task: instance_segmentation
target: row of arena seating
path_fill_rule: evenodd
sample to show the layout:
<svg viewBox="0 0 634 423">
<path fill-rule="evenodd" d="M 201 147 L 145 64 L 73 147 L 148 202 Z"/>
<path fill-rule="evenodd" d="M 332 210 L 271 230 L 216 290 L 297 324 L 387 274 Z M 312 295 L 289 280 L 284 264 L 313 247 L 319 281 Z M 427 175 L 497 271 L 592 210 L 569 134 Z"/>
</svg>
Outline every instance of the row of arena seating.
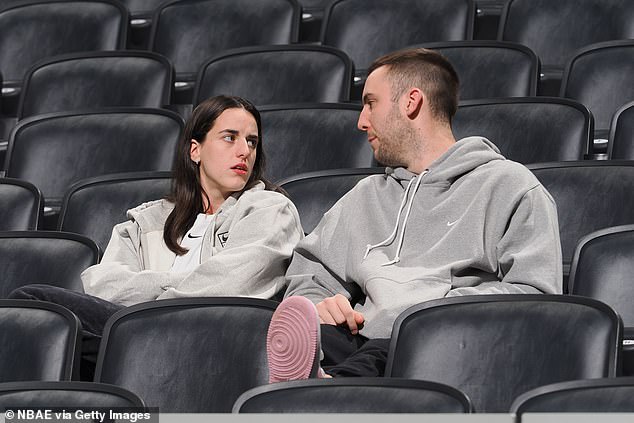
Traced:
<svg viewBox="0 0 634 423">
<path fill-rule="evenodd" d="M 304 381 L 285 382 L 269 385 L 261 385 L 246 391 L 238 397 L 232 409 L 234 413 L 467 413 L 473 412 L 473 404 L 463 392 L 445 384 L 423 380 L 396 378 L 347 378 L 334 380 L 315 379 Z M 112 410 L 120 413 L 127 412 L 137 416 L 148 411 L 156 413 L 158 408 L 146 407 L 145 402 L 137 395 L 126 389 L 114 385 L 96 382 L 57 381 L 0 382 L 0 406 L 9 410 L 38 408 L 49 411 L 52 407 L 72 410 L 79 409 L 86 413 L 96 408 L 101 412 Z M 525 413 L 578 413 L 583 412 L 602 413 L 632 413 L 631 397 L 634 393 L 634 378 L 628 377 L 575 380 L 550 384 L 533 389 L 517 397 L 511 405 L 510 412 L 514 414 L 518 423 Z"/>
<path fill-rule="evenodd" d="M 28 67 L 41 58 L 65 52 L 120 49 L 125 47 L 130 16 L 138 26 L 151 26 L 147 49 L 165 55 L 173 64 L 179 80 L 188 81 L 207 59 L 227 49 L 246 46 L 297 43 L 302 12 L 301 3 L 294 0 L 193 0 L 158 1 L 154 0 L 85 0 L 72 2 L 56 0 L 14 0 L 0 8 L 0 39 L 4 40 L 0 53 L 1 72 L 7 81 L 18 84 Z M 472 40 L 477 4 L 471 0 L 338 0 L 315 1 L 305 0 L 307 9 L 323 10 L 323 22 L 319 43 L 341 49 L 352 59 L 361 79 L 370 62 L 379 55 L 410 45 L 430 42 Z M 544 65 L 544 80 L 558 79 L 566 62 L 574 51 L 587 45 L 610 40 L 634 38 L 633 11 L 628 0 L 569 0 L 553 2 L 546 0 L 507 0 L 500 22 L 497 40 L 522 44 L 534 50 Z"/>
<path fill-rule="evenodd" d="M 169 171 L 173 163 L 176 145 L 185 123 L 177 113 L 161 109 L 129 108 L 108 108 L 104 109 L 53 113 L 33 116 L 20 121 L 14 129 L 9 140 L 4 169 L 4 177 L 26 181 L 36 186 L 44 197 L 46 208 L 57 215 L 64 197 L 72 185 L 88 178 L 117 173 L 153 171 Z M 458 139 L 472 135 L 482 135 L 493 141 L 507 158 L 526 164 L 582 160 L 592 155 L 592 114 L 579 103 L 567 99 L 540 97 L 517 97 L 513 98 L 462 102 L 453 123 L 454 133 Z M 347 103 L 307 103 L 261 107 L 263 145 L 267 158 L 266 176 L 275 183 L 302 173 L 341 168 L 365 168 L 377 165 L 367 144 L 365 134 L 355 128 L 361 106 Z M 616 113 L 613 119 L 608 142 L 608 161 L 634 160 L 634 101 Z M 58 225 L 53 221 L 40 227 L 50 229 Z"/>
<path fill-rule="evenodd" d="M 368 64 L 379 55 L 402 47 L 445 41 L 459 41 L 455 46 L 435 46 L 456 62 L 456 67 L 476 70 L 475 83 L 470 83 L 464 75 L 463 99 L 512 95 L 534 95 L 537 89 L 536 76 L 541 74 L 542 87 L 555 75 L 558 82 L 563 72 L 569 82 L 559 90 L 540 89 L 540 94 L 560 95 L 579 100 L 594 111 L 598 130 L 606 130 L 610 117 L 617 108 L 634 97 L 627 87 L 634 86 L 627 81 L 632 61 L 612 45 L 608 48 L 603 41 L 634 38 L 630 15 L 632 11 L 625 0 L 595 1 L 560 1 L 555 4 L 535 4 L 535 0 L 509 0 L 502 19 L 499 39 L 503 46 L 481 44 L 479 49 L 464 52 L 459 40 L 470 40 L 474 5 L 470 0 L 437 1 L 433 0 L 395 0 L 388 5 L 383 1 L 339 0 L 332 3 L 325 14 L 322 44 L 335 49 L 357 67 L 352 99 L 357 101 Z M 227 49 L 246 46 L 278 44 L 288 45 L 295 42 L 300 9 L 295 0 L 269 0 L 260 2 L 215 0 L 177 0 L 157 6 L 142 2 L 127 4 L 136 13 L 147 13 L 154 8 L 151 52 L 162 54 L 174 68 L 176 82 L 173 103 L 196 103 L 202 96 L 192 97 L 197 75 L 204 72 L 202 67 L 212 56 L 226 60 Z M 28 70 L 40 60 L 61 54 L 84 51 L 124 49 L 129 14 L 124 6 L 113 0 L 15 0 L 0 7 L 0 72 L 4 77 L 3 89 L 5 114 L 23 116 L 19 93 Z M 520 74 L 521 84 L 511 82 L 512 89 L 529 91 L 511 94 L 490 89 L 509 83 L 481 84 L 484 76 L 493 75 L 498 79 L 507 74 L 512 78 Z M 619 85 L 607 95 L 597 96 L 574 87 L 589 74 L 594 85 L 603 93 L 609 92 L 596 78 L 603 78 Z M 255 99 L 257 105 L 298 101 L 294 99 L 277 98 L 271 101 Z M 604 69 L 585 63 L 598 54 L 600 62 L 610 62 Z M 307 101 L 348 101 L 343 90 L 336 99 L 311 98 Z M 253 55 L 249 63 L 256 62 L 262 67 L 273 66 Z M 261 86 L 270 86 L 263 81 L 281 79 L 276 68 L 272 78 L 259 80 Z M 309 84 L 300 82 L 295 91 L 306 90 Z M 213 25 L 200 17 L 209 16 L 213 10 Z M 574 68 L 581 79 L 568 75 Z M 231 92 L 231 85 L 225 85 L 221 92 Z M 596 53 L 591 45 L 603 48 Z M 144 104 L 149 107 L 164 106 Z"/>
<path fill-rule="evenodd" d="M 191 111 L 191 105 L 169 105 L 173 90 L 173 68 L 165 57 L 149 52 L 116 51 L 86 53 L 58 56 L 41 62 L 29 71 L 20 92 L 20 100 L 16 117 L 0 118 L 5 142 L 0 142 L 0 161 L 4 162 L 6 143 L 12 130 L 26 119 L 48 113 L 117 107 L 173 108 L 186 119 Z M 199 72 L 194 99 L 194 105 L 212 95 L 223 94 L 239 95 L 249 99 L 259 106 L 266 105 L 317 102 L 345 102 L 349 100 L 352 77 L 352 64 L 343 52 L 328 46 L 289 46 L 251 47 L 229 51 L 207 63 Z M 568 104 L 571 115 L 567 117 L 565 112 L 556 112 L 551 116 L 537 114 L 542 112 L 539 107 L 526 105 L 536 114 L 525 117 L 519 116 L 513 119 L 556 119 L 554 127 L 575 125 L 578 119 L 590 120 L 586 131 L 594 141 L 567 155 L 548 156 L 557 143 L 551 143 L 541 155 L 541 149 L 533 149 L 533 157 L 518 157 L 517 161 L 528 162 L 590 157 L 607 158 L 628 158 L 628 154 L 609 151 L 608 139 L 614 120 L 634 97 L 634 41 L 620 41 L 601 44 L 585 51 L 571 62 L 564 79 L 560 103 Z M 463 43 L 435 45 L 454 63 L 463 81 L 461 92 L 464 106 L 485 101 L 505 101 L 477 99 L 482 96 L 515 98 L 534 95 L 538 72 L 537 59 L 520 46 L 501 45 L 496 42 L 467 46 Z M 482 120 L 482 127 L 472 125 L 473 133 L 484 133 L 497 123 L 493 120 Z M 529 101 L 557 102 L 556 98 L 540 97 Z M 462 136 L 460 115 L 457 117 L 458 136 Z M 529 134 L 532 129 L 517 127 Z M 587 118 L 587 107 L 593 117 Z M 539 123 L 535 128 L 548 128 Z M 512 106 L 506 106 L 510 115 Z M 625 116 L 622 121 L 632 120 Z"/>
<path fill-rule="evenodd" d="M 284 412 L 319 412 L 484 413 L 587 411 L 634 411 L 631 395 L 634 391 L 634 378 L 621 376 L 623 324 L 618 314 L 603 302 L 583 296 L 510 294 L 460 297 L 429 301 L 409 308 L 396 318 L 384 377 L 285 382 L 269 385 L 266 352 L 266 332 L 277 303 L 270 300 L 229 297 L 173 299 L 138 304 L 119 311 L 107 321 L 98 354 L 94 383 L 117 386 L 111 389 L 137 406 L 142 403 L 163 413 Z M 65 381 L 77 376 L 81 325 L 74 314 L 57 304 L 25 300 L 0 300 L 0 340 L 5 347 L 0 350 L 0 406 L 69 406 L 70 399 L 51 401 L 54 382 L 43 385 L 50 392 L 20 396 L 16 392 L 29 386 L 25 381 Z M 567 401 L 546 395 L 559 387 L 572 392 Z M 604 395 L 580 391 L 580 386 L 605 388 Z M 100 398 L 85 399 L 83 406 L 98 406 Z M 634 229 L 630 227 L 630 247 Z"/>
<path fill-rule="evenodd" d="M 591 0 L 592 16 L 575 2 L 563 1 L 549 8 L 531 4 L 539 13 L 520 16 L 525 0 L 508 1 L 498 41 L 454 41 L 471 39 L 470 30 L 473 4 L 465 0 L 440 5 L 434 0 L 399 0 L 391 3 L 344 0 L 333 2 L 325 15 L 322 45 L 296 44 L 298 5 L 294 0 L 272 0 L 254 5 L 220 0 L 178 0 L 155 7 L 151 51 L 123 51 L 129 13 L 115 0 L 15 0 L 0 7 L 0 73 L 4 75 L 0 137 L 6 140 L 17 121 L 36 114 L 104 107 L 171 107 L 187 119 L 192 105 L 218 93 L 241 95 L 260 105 L 305 102 L 358 102 L 368 63 L 381 53 L 415 44 L 437 49 L 449 58 L 462 78 L 461 100 L 537 95 L 555 71 L 564 80 L 560 88 L 551 93 L 584 104 L 593 114 L 594 141 L 585 153 L 605 158 L 610 121 L 622 106 L 633 99 L 634 40 L 604 41 L 630 37 L 627 19 L 623 25 L 611 25 L 611 33 L 576 28 L 573 38 L 565 31 L 566 25 L 558 21 L 546 44 L 533 39 L 544 32 L 543 15 L 566 18 L 564 22 L 592 22 L 613 24 L 631 11 L 619 0 L 596 4 Z M 146 13 L 154 6 L 134 2 L 127 5 L 135 13 Z M 389 31 L 397 20 L 406 38 Z M 214 26 L 199 17 L 207 14 L 214 10 Z M 267 25 L 238 25 L 240 20 L 256 20 Z M 444 28 L 468 34 L 464 36 L 443 35 Z M 411 17 L 433 20 L 433 24 L 422 25 Z M 556 61 L 552 46 L 565 51 Z M 407 31 L 406 24 L 414 22 L 419 31 Z M 222 18 L 224 13 L 235 18 L 228 25 Z M 0 141 L 0 162 L 7 146 Z M 367 31 L 383 31 L 378 39 Z M 445 17 L 456 25 L 441 25 Z M 230 48 L 257 45 L 261 47 Z"/>
<path fill-rule="evenodd" d="M 196 105 L 206 98 L 221 93 L 247 97 L 256 105 L 307 102 L 359 102 L 362 83 L 352 83 L 353 65 L 346 53 L 333 47 L 310 45 L 282 45 L 284 46 L 247 47 L 225 51 L 205 61 L 191 71 L 190 81 L 179 80 L 178 71 L 174 90 L 173 63 L 164 56 L 151 52 L 118 50 L 109 52 L 77 53 L 51 57 L 38 62 L 27 70 L 18 87 L 12 88 L 19 99 L 14 115 L 19 120 L 32 115 L 65 110 L 117 106 L 164 107 L 177 102 L 173 97 L 185 87 L 191 92 L 185 102 Z M 461 78 L 460 100 L 506 97 L 536 96 L 540 66 L 536 54 L 522 45 L 496 41 L 465 41 L 427 44 L 421 45 L 439 51 L 451 61 Z M 567 62 L 560 91 L 554 95 L 580 102 L 592 110 L 597 130 L 607 132 L 611 118 L 620 107 L 634 99 L 634 40 L 622 40 L 595 44 L 580 50 Z"/>
<path fill-rule="evenodd" d="M 0 268 L 5 280 L 0 297 L 5 296 L 16 287 L 36 281 L 54 284 L 65 283 L 70 289 L 81 289 L 80 272 L 88 266 L 97 263 L 108 242 L 113 225 L 126 219 L 124 211 L 141 203 L 163 197 L 169 190 L 170 172 L 146 172 L 103 176 L 81 181 L 73 186 L 64 197 L 58 222 L 51 228 L 57 231 L 36 231 L 42 212 L 42 198 L 38 189 L 26 182 L 8 178 L 0 179 L 0 194 L 3 206 L 0 210 L 0 227 L 3 243 L 1 258 L 4 268 Z M 564 272 L 563 293 L 571 292 L 583 247 L 594 237 L 610 234 L 613 228 L 634 224 L 634 161 L 572 161 L 533 164 L 528 167 L 549 191 L 557 203 Z M 384 172 L 382 168 L 358 168 L 321 171 L 299 175 L 281 181 L 281 185 L 296 205 L 305 231 L 311 232 L 322 216 L 337 200 L 363 177 Z M 585 269 L 580 275 L 617 262 L 612 279 L 626 291 L 628 269 L 632 270 L 632 244 L 617 245 L 614 249 L 603 247 L 604 257 Z M 63 246 L 68 243 L 74 246 L 75 253 L 65 252 Z M 613 306 L 620 297 L 616 294 L 608 302 Z M 68 263 L 67 257 L 72 257 L 77 268 Z M 607 269 L 594 272 L 599 275 L 608 274 Z M 625 308 L 615 307 L 622 315 Z M 629 296 L 621 298 L 631 304 Z M 41 263 L 37 267 L 28 263 Z M 631 322 L 634 327 L 634 313 Z"/>
<path fill-rule="evenodd" d="M 0 178 L 0 195 L 3 205 L 0 209 L 0 230 L 28 230 L 41 229 L 69 231 L 85 235 L 94 240 L 103 251 L 109 240 L 111 229 L 115 224 L 126 220 L 125 211 L 141 203 L 163 197 L 169 190 L 169 172 L 149 172 L 104 175 L 79 181 L 66 191 L 61 191 L 56 210 L 43 210 L 44 202 L 39 189 L 29 182 L 11 178 Z M 559 226 L 563 252 L 564 274 L 567 275 L 575 248 L 581 238 L 589 233 L 603 228 L 634 223 L 634 161 L 578 161 L 539 163 L 527 165 L 553 196 L 558 208 Z M 304 230 L 310 233 L 326 211 L 362 177 L 383 172 L 383 168 L 353 168 L 349 169 L 333 169 L 300 174 L 280 181 L 281 187 L 285 189 L 298 208 Z"/>
</svg>

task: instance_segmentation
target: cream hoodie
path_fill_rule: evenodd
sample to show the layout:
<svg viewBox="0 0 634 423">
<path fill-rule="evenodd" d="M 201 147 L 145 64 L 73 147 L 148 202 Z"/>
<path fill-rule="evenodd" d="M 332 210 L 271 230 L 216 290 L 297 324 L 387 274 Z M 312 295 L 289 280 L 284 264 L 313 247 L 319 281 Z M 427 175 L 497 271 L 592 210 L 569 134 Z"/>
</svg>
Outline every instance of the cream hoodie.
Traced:
<svg viewBox="0 0 634 423">
<path fill-rule="evenodd" d="M 296 208 L 290 200 L 281 194 L 263 189 L 264 185 L 260 183 L 238 196 L 230 196 L 214 215 L 214 220 L 204 235 L 201 251 L 201 264 L 191 272 L 175 273 L 169 272 L 176 256 L 166 246 L 163 240 L 163 231 L 165 220 L 173 208 L 173 204 L 163 200 L 143 204 L 128 212 L 129 221 L 114 226 L 111 239 L 100 263 L 85 270 L 81 276 L 86 293 L 126 306 L 150 300 L 181 297 L 208 296 L 247 296 L 261 298 L 270 298 L 285 287 L 284 274 L 295 245 L 304 236 Z"/>
<path fill-rule="evenodd" d="M 562 263 L 556 207 L 552 198 L 531 172 L 522 165 L 505 159 L 491 142 L 481 137 L 470 137 L 459 141 L 437 160 L 422 175 L 416 175 L 403 168 L 388 169 L 385 175 L 370 176 L 361 181 L 325 214 L 319 225 L 297 247 L 287 274 L 289 285 L 286 296 L 302 295 L 316 303 L 339 292 L 349 298 L 359 292 L 365 299 L 354 307 L 366 318 L 361 334 L 370 338 L 388 338 L 397 315 L 412 305 L 447 296 L 479 294 L 518 293 L 560 293 L 562 285 Z"/>
</svg>

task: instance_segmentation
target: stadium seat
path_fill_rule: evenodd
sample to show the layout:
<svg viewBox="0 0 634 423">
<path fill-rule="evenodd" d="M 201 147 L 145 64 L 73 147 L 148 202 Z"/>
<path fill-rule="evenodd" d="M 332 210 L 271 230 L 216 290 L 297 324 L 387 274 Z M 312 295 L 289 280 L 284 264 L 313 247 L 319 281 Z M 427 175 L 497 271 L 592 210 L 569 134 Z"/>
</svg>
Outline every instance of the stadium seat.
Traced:
<svg viewBox="0 0 634 423">
<path fill-rule="evenodd" d="M 601 228 L 634 223 L 634 162 L 622 161 L 577 161 L 575 162 L 558 162 L 534 164 L 527 165 L 553 197 L 557 205 L 564 271 L 564 279 L 568 275 L 575 247 L 582 237 Z"/>
<path fill-rule="evenodd" d="M 542 62 L 542 76 L 538 90 L 541 95 L 558 95 L 562 72 L 566 63 L 573 55 L 575 51 L 590 44 L 611 40 L 634 38 L 634 11 L 629 0 L 508 0 L 501 18 L 498 40 L 510 41 L 525 45 L 534 51 Z"/>
<path fill-rule="evenodd" d="M 279 185 L 288 193 L 298 210 L 303 228 L 306 233 L 310 233 L 317 225 L 323 216 L 340 198 L 358 183 L 362 179 L 368 176 L 385 173 L 385 168 L 355 168 L 351 169 L 336 169 L 299 174 L 280 181 Z"/>
<path fill-rule="evenodd" d="M 24 382 L 10 382 L 0 383 L 0 409 L 24 409 L 28 408 L 65 409 L 74 416 L 75 409 L 90 411 L 94 409 L 111 409 L 115 412 L 139 413 L 144 411 L 144 402 L 135 394 L 120 387 L 112 385 L 89 382 L 67 381 L 28 381 Z"/>
<path fill-rule="evenodd" d="M 298 0 L 299 3 L 302 9 L 302 17 L 300 25 L 299 38 L 299 43 L 314 43 L 318 42 L 320 38 L 325 9 L 335 0 Z"/>
<path fill-rule="evenodd" d="M 527 413 L 634 413 L 634 378 L 630 377 L 626 378 L 612 378 L 588 379 L 562 382 L 539 387 L 522 394 L 513 402 L 510 412 L 515 414 L 519 418 Z"/>
<path fill-rule="evenodd" d="M 45 201 L 45 217 L 51 221 L 45 223 L 45 228 L 52 229 L 57 228 L 57 218 L 62 198 L 70 186 L 80 180 L 105 174 L 140 171 L 167 171 L 171 169 L 177 145 L 183 126 L 183 121 L 176 113 L 161 109 L 121 108 L 112 108 L 95 111 L 88 110 L 66 113 L 53 113 L 25 119 L 18 124 L 9 141 L 7 165 L 7 176 L 26 180 L 37 186 L 43 194 Z"/>
<path fill-rule="evenodd" d="M 360 105 L 337 103 L 310 103 L 273 106 L 264 106 L 259 109 L 262 121 L 264 148 L 266 155 L 266 175 L 272 181 L 277 181 L 300 173 L 337 168 L 369 167 L 374 165 L 373 153 L 367 142 L 367 135 L 357 129 L 357 123 L 361 109 Z"/>
<path fill-rule="evenodd" d="M 0 372 L 0 382 L 35 381 L 48 381 L 71 380 L 79 350 L 80 324 L 76 316 L 64 307 L 52 303 L 29 300 L 15 300 L 1 299 L 0 304 Z"/>
<path fill-rule="evenodd" d="M 0 281 L 0 298 L 6 298 L 14 289 L 31 284 L 43 284 L 62 287 L 83 293 L 83 286 L 80 276 L 83 271 L 90 266 L 97 264 L 99 257 L 97 245 L 91 240 L 81 235 L 55 231 L 10 231 L 0 233 L 0 273 L 2 277 Z"/>
<path fill-rule="evenodd" d="M 98 357 L 95 381 L 117 385 L 134 392 L 145 400 L 147 407 L 158 407 L 162 413 L 216 413 L 231 412 L 233 404 L 241 393 L 256 386 L 268 383 L 266 348 L 266 335 L 271 317 L 277 304 L 273 301 L 251 298 L 215 297 L 160 300 L 134 305 L 118 312 L 106 323 Z"/>
<path fill-rule="evenodd" d="M 6 155 L 7 144 L 7 140 L 11 130 L 15 124 L 18 119 L 12 116 L 7 116 L 7 114 L 11 114 L 11 112 L 7 113 L 3 104 L 2 98 L 5 94 L 0 93 L 0 166 L 3 166 Z M 0 73 L 0 89 L 2 86 L 2 76 Z M 4 167 L 0 167 L 0 171 L 1 173 Z"/>
<path fill-rule="evenodd" d="M 445 56 L 451 63 L 455 69 L 460 79 L 460 99 L 465 100 L 489 98 L 535 96 L 537 92 L 537 84 L 540 68 L 540 63 L 535 53 L 525 46 L 509 42 L 495 41 L 453 41 L 449 42 L 424 43 L 418 46 L 435 50 Z"/>
<path fill-rule="evenodd" d="M 615 160 L 634 160 L 634 101 L 624 105 L 615 113 L 610 126 L 610 130 L 608 148 L 608 158 Z"/>
<path fill-rule="evenodd" d="M 129 28 L 127 40 L 127 49 L 134 50 L 148 50 L 152 24 L 152 17 L 155 12 L 166 0 L 119 0 L 125 6 L 129 13 Z"/>
<path fill-rule="evenodd" d="M 631 102 L 634 98 L 634 40 L 621 40 L 591 45 L 578 51 L 566 66 L 563 77 L 560 96 L 573 99 L 586 105 L 592 111 L 595 121 L 595 143 L 597 152 L 604 153 L 607 147 L 609 127 L 614 114 L 625 104 Z"/>
<path fill-rule="evenodd" d="M 154 14 L 150 42 L 150 49 L 166 56 L 174 66 L 176 73 L 175 103 L 192 103 L 193 87 L 197 73 L 203 64 L 210 58 L 219 54 L 224 50 L 247 46 L 264 45 L 289 44 L 297 41 L 300 19 L 300 7 L 296 0 L 204 0 L 176 0 L 162 4 Z M 259 68 L 262 64 L 249 63 L 248 67 Z"/>
<path fill-rule="evenodd" d="M 611 306 L 622 318 L 625 327 L 622 374 L 634 377 L 634 306 L 634 282 L 632 278 L 634 271 L 634 224 L 611 227 L 593 232 L 587 235 L 580 240 L 575 250 L 571 267 L 568 292 L 574 295 L 589 297 L 602 301 Z"/>
<path fill-rule="evenodd" d="M 23 79 L 28 69 L 38 61 L 61 54 L 90 51 L 113 50 L 124 48 L 126 40 L 128 13 L 117 0 L 21 0 L 3 2 L 0 6 L 0 71 L 4 78 L 3 89 L 5 112 L 10 115 L 15 115 Z"/>
<path fill-rule="evenodd" d="M 13 117 L 0 117 L 0 165 L 4 165 L 6 157 L 6 152 L 8 144 L 7 140 L 9 136 L 12 129 L 17 121 L 17 118 Z M 0 175 L 3 171 L 3 168 L 0 166 Z"/>
<path fill-rule="evenodd" d="M 477 413 L 508 412 L 512 401 L 520 394 L 542 385 L 574 379 L 609 377 L 616 376 L 622 324 L 618 316 L 609 306 L 593 299 L 561 295 L 531 294 L 500 294 L 496 295 L 477 295 L 433 300 L 411 307 L 399 316 L 394 325 L 386 369 L 386 376 L 427 380 L 447 384 L 464 392 L 471 400 Z"/>
<path fill-rule="evenodd" d="M 352 65 L 349 58 L 342 52 L 334 48 L 312 45 L 289 45 L 283 46 L 248 47 L 226 51 L 212 58 L 201 66 L 197 80 L 194 98 L 194 106 L 209 97 L 220 94 L 235 95 L 245 97 L 258 106 L 275 104 L 309 102 L 339 102 L 348 100 L 352 78 Z"/>
<path fill-rule="evenodd" d="M 506 158 L 526 164 L 531 163 L 557 161 L 583 160 L 590 150 L 593 123 L 591 114 L 586 107 L 573 101 L 559 98 L 537 97 L 520 97 L 516 98 L 462 101 L 452 122 L 452 127 L 456 139 L 476 135 L 484 136 L 494 143 Z"/>
<path fill-rule="evenodd" d="M 0 91 L 0 164 L 4 163 L 4 159 L 6 152 L 6 140 L 10 131 L 15 123 L 16 119 L 14 117 L 8 116 L 4 108 L 2 99 L 3 95 Z M 2 86 L 2 76 L 0 73 L 0 89 Z"/>
<path fill-rule="evenodd" d="M 9 231 L 32 230 L 37 229 L 38 221 L 42 212 L 43 204 L 42 193 L 32 184 L 22 180 L 10 178 L 0 178 L 0 231 Z"/>
<path fill-rule="evenodd" d="M 476 0 L 476 13 L 474 27 L 474 39 L 479 40 L 493 40 L 497 39 L 500 19 L 502 11 L 507 0 Z"/>
<path fill-rule="evenodd" d="M 354 99 L 358 100 L 369 66 L 373 60 L 386 53 L 416 44 L 439 41 L 455 41 L 472 39 L 475 6 L 472 0 L 390 0 L 389 5 L 383 0 L 336 0 L 326 10 L 322 27 L 321 43 L 344 51 L 352 60 L 356 69 Z"/>
<path fill-rule="evenodd" d="M 170 96 L 173 79 L 172 67 L 165 57 L 149 52 L 118 51 L 114 52 L 94 52 L 59 56 L 39 62 L 30 69 L 26 75 L 18 112 L 18 119 L 38 114 L 86 109 L 95 109 L 109 107 L 137 107 L 160 108 L 170 103 Z"/>
<path fill-rule="evenodd" d="M 462 392 L 449 386 L 437 383 L 417 380 L 384 378 L 365 378 L 313 379 L 277 383 L 260 386 L 243 393 L 236 402 L 233 409 L 233 413 L 469 413 L 472 409 L 470 401 Z"/>
<path fill-rule="evenodd" d="M 170 194 L 171 172 L 167 171 L 158 172 L 137 172 L 100 176 L 79 181 L 66 192 L 61 208 L 58 226 L 58 230 L 81 234 L 95 241 L 103 253 L 109 241 L 113 226 L 127 220 L 126 211 L 146 202 L 163 198 Z"/>
</svg>

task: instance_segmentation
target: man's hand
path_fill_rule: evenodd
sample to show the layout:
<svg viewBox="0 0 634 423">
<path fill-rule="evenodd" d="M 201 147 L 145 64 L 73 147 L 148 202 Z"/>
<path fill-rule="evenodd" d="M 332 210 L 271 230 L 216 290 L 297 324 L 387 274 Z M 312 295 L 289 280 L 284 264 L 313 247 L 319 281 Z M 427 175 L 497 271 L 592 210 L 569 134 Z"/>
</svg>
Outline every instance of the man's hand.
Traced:
<svg viewBox="0 0 634 423">
<path fill-rule="evenodd" d="M 361 313 L 354 311 L 350 303 L 346 297 L 340 294 L 338 294 L 332 297 L 329 297 L 320 302 L 316 305 L 321 323 L 348 327 L 352 334 L 357 334 L 360 327 L 364 322 L 364 317 Z"/>
</svg>

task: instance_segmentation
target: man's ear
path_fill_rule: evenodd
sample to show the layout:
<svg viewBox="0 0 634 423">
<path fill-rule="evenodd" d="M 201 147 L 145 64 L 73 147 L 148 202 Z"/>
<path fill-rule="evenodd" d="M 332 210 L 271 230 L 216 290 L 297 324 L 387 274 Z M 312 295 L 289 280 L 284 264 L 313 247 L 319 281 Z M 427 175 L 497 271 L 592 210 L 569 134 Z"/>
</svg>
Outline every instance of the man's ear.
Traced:
<svg viewBox="0 0 634 423">
<path fill-rule="evenodd" d="M 191 139 L 190 144 L 190 157 L 192 161 L 198 164 L 200 161 L 200 146 L 199 142 L 193 139 Z"/>
<path fill-rule="evenodd" d="M 409 118 L 414 118 L 419 112 L 426 100 L 425 96 L 421 90 L 417 88 L 410 88 L 406 95 L 405 112 Z"/>
</svg>

